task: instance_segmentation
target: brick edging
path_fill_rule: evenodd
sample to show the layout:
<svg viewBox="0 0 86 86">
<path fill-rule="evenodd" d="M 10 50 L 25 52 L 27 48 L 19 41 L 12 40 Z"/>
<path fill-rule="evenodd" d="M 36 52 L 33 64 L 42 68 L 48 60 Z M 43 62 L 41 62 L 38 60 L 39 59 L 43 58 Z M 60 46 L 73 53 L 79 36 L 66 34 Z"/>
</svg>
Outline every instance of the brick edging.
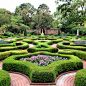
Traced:
<svg viewBox="0 0 86 86">
<path fill-rule="evenodd" d="M 75 70 L 73 71 L 69 71 L 61 74 L 57 76 L 56 80 L 54 81 L 56 82 L 50 83 L 32 83 L 29 77 L 26 75 L 19 72 L 8 71 L 6 72 L 12 73 L 19 74 L 25 77 L 29 80 L 30 85 L 56 85 L 57 80 L 63 75 L 69 73 L 77 72 L 79 70 Z"/>
</svg>

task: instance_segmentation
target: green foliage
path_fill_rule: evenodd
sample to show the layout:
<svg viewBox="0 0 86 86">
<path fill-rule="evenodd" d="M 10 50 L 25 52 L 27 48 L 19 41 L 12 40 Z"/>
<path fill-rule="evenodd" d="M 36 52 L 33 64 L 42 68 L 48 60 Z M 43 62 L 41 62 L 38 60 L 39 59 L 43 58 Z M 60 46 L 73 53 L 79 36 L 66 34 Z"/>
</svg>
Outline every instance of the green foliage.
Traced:
<svg viewBox="0 0 86 86">
<path fill-rule="evenodd" d="M 77 72 L 75 76 L 74 82 L 76 86 L 85 86 L 86 84 L 86 69 L 82 69 L 78 71 Z"/>
<path fill-rule="evenodd" d="M 10 18 L 12 17 L 8 14 L 0 14 L 0 28 L 1 26 L 2 25 L 11 23 L 10 22 Z"/>
<path fill-rule="evenodd" d="M 23 22 L 22 17 L 23 16 L 12 16 L 11 19 L 11 24 L 13 25 L 17 24 L 15 25 L 18 25 Z"/>
<path fill-rule="evenodd" d="M 41 82 L 45 83 L 44 82 L 46 83 L 49 82 L 54 82 L 56 78 L 56 76 L 65 71 L 69 71 L 78 69 L 78 70 L 82 68 L 83 68 L 83 64 L 81 60 L 77 57 L 73 55 L 57 54 L 41 51 L 42 52 L 37 52 L 28 54 L 20 55 L 13 55 L 7 58 L 3 61 L 3 69 L 11 71 L 18 71 L 29 76 L 32 83 L 34 80 L 34 84 L 36 82 L 42 83 Z M 24 61 L 17 61 L 21 58 L 25 58 L 30 57 L 34 55 L 39 55 L 37 54 L 43 55 L 58 56 L 65 57 L 69 59 L 67 60 L 62 61 L 64 60 L 59 61 L 61 62 L 57 61 L 52 63 L 45 67 L 40 67 L 32 63 Z M 47 78 L 50 77 L 47 81 L 46 76 Z"/>
<path fill-rule="evenodd" d="M 32 31 L 34 32 L 30 32 L 31 35 L 38 35 L 36 31 Z"/>
<path fill-rule="evenodd" d="M 69 36 L 70 34 L 71 33 L 67 32 L 66 36 Z"/>
<path fill-rule="evenodd" d="M 13 14 L 9 11 L 3 8 L 0 8 L 0 14 L 11 14 L 9 15 Z"/>
<path fill-rule="evenodd" d="M 41 28 L 51 28 L 51 26 L 53 19 L 52 15 L 51 15 L 47 13 L 42 13 L 44 14 L 41 13 L 39 14 L 35 14 L 32 18 L 33 22 L 34 20 L 33 27 L 34 28 L 38 29 Z"/>
<path fill-rule="evenodd" d="M 43 14 L 45 12 L 50 13 L 49 8 L 46 4 L 40 4 L 38 8 L 38 10 L 40 10 Z"/>
<path fill-rule="evenodd" d="M 0 86 L 9 86 L 11 83 L 11 79 L 10 75 L 7 71 L 3 70 L 0 70 Z"/>
<path fill-rule="evenodd" d="M 82 26 L 78 26 L 73 28 L 72 29 L 72 33 L 76 33 L 77 31 L 78 28 L 79 30 L 79 31 L 82 36 L 85 35 L 86 35 L 86 27 Z"/>
<path fill-rule="evenodd" d="M 58 28 L 58 34 L 60 37 L 60 28 Z"/>
<path fill-rule="evenodd" d="M 58 21 L 59 20 L 54 20 L 52 23 L 52 27 L 53 29 L 57 29 Z"/>
<path fill-rule="evenodd" d="M 25 27 L 24 32 L 24 36 L 27 36 L 27 32 Z"/>
<path fill-rule="evenodd" d="M 24 24 L 20 24 L 20 26 L 22 26 L 26 28 L 26 29 L 30 29 L 30 27 Z"/>
<path fill-rule="evenodd" d="M 10 32 L 6 32 L 5 31 L 4 36 L 14 36 L 14 34 Z"/>
<path fill-rule="evenodd" d="M 12 51 L 7 51 L 0 53 L 0 60 L 4 60 L 5 59 L 11 55 L 16 55 L 27 54 L 28 52 L 24 50 L 19 51 L 21 50 L 10 50 Z"/>
</svg>

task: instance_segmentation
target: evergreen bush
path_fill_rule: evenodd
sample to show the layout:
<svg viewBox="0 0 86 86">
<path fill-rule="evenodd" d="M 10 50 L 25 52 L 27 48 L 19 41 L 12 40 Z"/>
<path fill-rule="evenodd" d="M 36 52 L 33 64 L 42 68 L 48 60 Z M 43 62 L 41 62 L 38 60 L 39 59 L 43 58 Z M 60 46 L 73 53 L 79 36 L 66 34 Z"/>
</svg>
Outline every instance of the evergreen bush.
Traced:
<svg viewBox="0 0 86 86">
<path fill-rule="evenodd" d="M 25 27 L 24 32 L 24 36 L 27 36 L 27 32 Z"/>
<path fill-rule="evenodd" d="M 10 32 L 6 32 L 5 31 L 4 36 L 14 36 L 14 34 Z"/>
<path fill-rule="evenodd" d="M 58 29 L 58 34 L 60 37 L 60 29 Z"/>
</svg>

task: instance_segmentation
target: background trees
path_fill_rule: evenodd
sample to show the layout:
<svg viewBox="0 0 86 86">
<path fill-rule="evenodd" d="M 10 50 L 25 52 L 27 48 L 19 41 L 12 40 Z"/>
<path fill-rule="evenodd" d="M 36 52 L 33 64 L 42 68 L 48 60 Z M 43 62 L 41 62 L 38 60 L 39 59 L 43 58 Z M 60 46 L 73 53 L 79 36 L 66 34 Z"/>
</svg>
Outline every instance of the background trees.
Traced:
<svg viewBox="0 0 86 86">
<path fill-rule="evenodd" d="M 36 15 L 35 13 L 32 17 L 32 20 L 33 24 L 32 22 L 33 26 L 32 24 L 33 28 L 39 29 L 40 28 L 48 28 L 46 29 L 51 28 L 52 23 L 53 19 L 53 17 L 54 16 L 50 15 L 49 7 L 45 4 L 41 4 L 40 6 L 39 4 L 38 10 L 37 8 Z"/>
<path fill-rule="evenodd" d="M 86 14 L 85 10 L 86 11 L 84 3 L 85 5 L 86 3 L 86 1 L 84 0 L 56 0 L 56 2 L 58 5 L 57 10 L 54 14 L 56 17 L 58 21 L 58 16 L 59 16 L 58 12 L 61 12 L 61 22 L 59 21 L 62 25 L 62 26 L 61 30 L 65 32 L 69 32 L 72 33 L 74 29 L 71 28 L 74 28 L 79 27 L 77 28 L 82 27 L 82 29 L 86 28 L 84 27 L 83 26 L 84 21 L 86 21 L 86 17 L 85 19 L 86 16 L 85 12 Z M 59 4 L 60 1 L 64 2 L 62 3 L 64 4 Z M 78 9 L 82 8 L 81 9 L 81 10 Z"/>
<path fill-rule="evenodd" d="M 77 28 L 79 28 L 81 34 L 81 31 L 85 31 L 82 33 L 85 34 L 86 28 L 83 26 L 85 26 L 86 18 L 86 0 L 56 0 L 57 5 L 56 12 L 54 12 L 54 16 L 49 13 L 52 11 L 50 11 L 48 6 L 45 4 L 41 4 L 37 7 L 39 8 L 37 10 L 33 5 L 29 3 L 25 3 L 21 4 L 15 8 L 15 12 L 13 13 L 12 13 L 9 11 L 5 9 L 0 9 L 0 27 L 5 31 L 10 31 L 14 33 L 19 33 L 21 32 L 22 34 L 25 28 L 28 29 L 37 29 L 41 28 L 54 29 L 61 28 L 62 31 L 66 32 L 75 33 Z M 63 2 L 61 5 L 60 2 Z M 78 9 L 81 8 L 81 10 Z"/>
</svg>

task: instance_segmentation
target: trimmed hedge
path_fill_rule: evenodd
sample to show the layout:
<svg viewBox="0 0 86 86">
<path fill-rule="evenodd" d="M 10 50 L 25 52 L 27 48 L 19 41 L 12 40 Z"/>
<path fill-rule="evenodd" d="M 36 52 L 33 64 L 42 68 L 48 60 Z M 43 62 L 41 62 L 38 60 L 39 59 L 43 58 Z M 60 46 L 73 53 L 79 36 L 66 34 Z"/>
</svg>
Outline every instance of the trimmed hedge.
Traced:
<svg viewBox="0 0 86 86">
<path fill-rule="evenodd" d="M 73 50 L 69 49 L 61 49 L 63 50 L 59 50 L 58 53 L 61 54 L 72 54 L 77 56 L 81 59 L 82 59 L 86 60 L 86 52 L 84 51 L 79 50 L 75 50 L 71 49 Z"/>
<path fill-rule="evenodd" d="M 65 42 L 60 42 L 57 44 L 57 48 L 64 49 L 70 49 L 81 50 L 86 51 L 86 47 L 82 46 L 67 46 L 62 44 Z"/>
<path fill-rule="evenodd" d="M 35 43 L 38 43 L 36 46 L 28 48 L 28 50 L 26 51 L 34 53 L 32 52 L 42 51 L 46 51 L 54 53 L 52 52 L 58 52 L 58 48 L 57 48 L 50 46 L 46 43 L 49 43 L 47 42 L 42 43 L 44 42 L 41 43 L 40 41 Z M 42 48 L 43 47 L 45 48 Z"/>
<path fill-rule="evenodd" d="M 7 71 L 11 71 L 20 72 L 29 76 L 32 83 L 33 82 L 43 83 L 46 82 L 44 83 L 49 82 L 54 82 L 56 78 L 56 76 L 63 72 L 74 70 L 78 70 L 83 68 L 83 63 L 78 57 L 73 55 L 57 54 L 52 53 L 45 51 L 47 52 L 41 51 L 43 52 L 38 52 L 22 55 L 13 55 L 7 58 L 3 61 L 2 69 L 6 70 Z M 69 59 L 67 60 L 62 61 L 64 60 L 62 60 L 54 62 L 44 67 L 40 67 L 40 66 L 34 64 L 27 61 L 22 61 L 18 59 L 23 58 L 34 56 L 32 55 L 39 55 L 37 54 L 43 55 L 58 56 L 65 57 Z"/>
<path fill-rule="evenodd" d="M 77 72 L 75 76 L 74 82 L 76 86 L 86 86 L 86 69 L 82 69 L 78 71 Z"/>
<path fill-rule="evenodd" d="M 2 46 L 4 47 L 0 47 L 0 52 L 12 50 L 25 49 L 29 47 L 29 44 L 25 42 L 13 42 L 16 44 L 21 44 L 18 46 L 13 46 L 15 47 L 11 46 L 4 46 L 6 47 Z M 3 43 L 3 45 L 4 45 L 4 44 Z"/>
<path fill-rule="evenodd" d="M 25 54 L 29 53 L 25 50 L 12 50 L 10 51 L 0 52 L 0 60 L 3 60 L 8 57 L 12 55 L 18 55 Z"/>
<path fill-rule="evenodd" d="M 9 86 L 11 83 L 11 78 L 9 74 L 9 73 L 4 70 L 0 70 L 0 86 Z"/>
</svg>

